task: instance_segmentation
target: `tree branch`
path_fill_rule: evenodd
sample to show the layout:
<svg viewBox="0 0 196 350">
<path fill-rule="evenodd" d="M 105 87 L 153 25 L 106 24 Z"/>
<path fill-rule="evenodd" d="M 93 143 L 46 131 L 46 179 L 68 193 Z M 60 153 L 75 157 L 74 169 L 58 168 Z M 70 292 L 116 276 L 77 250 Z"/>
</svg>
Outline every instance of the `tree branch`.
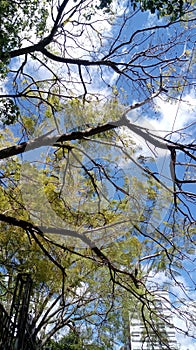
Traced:
<svg viewBox="0 0 196 350">
<path fill-rule="evenodd" d="M 60 228 L 40 226 L 40 228 L 30 223 L 25 220 L 17 219 L 13 217 L 4 215 L 5 214 L 0 214 L 0 220 L 14 226 L 20 227 L 31 234 L 33 238 L 42 250 L 57 267 L 64 273 L 65 273 L 64 269 L 61 264 L 58 263 L 50 254 L 39 240 L 36 235 L 36 233 L 44 237 L 44 233 L 57 234 L 78 238 L 86 244 L 96 255 L 101 260 L 104 265 L 108 266 L 109 269 L 115 272 L 129 276 L 134 284 L 137 289 L 138 287 L 138 281 L 132 273 L 121 270 L 113 265 L 101 250 L 97 247 L 95 245 L 93 241 L 83 234 L 78 233 L 75 231 Z"/>
</svg>

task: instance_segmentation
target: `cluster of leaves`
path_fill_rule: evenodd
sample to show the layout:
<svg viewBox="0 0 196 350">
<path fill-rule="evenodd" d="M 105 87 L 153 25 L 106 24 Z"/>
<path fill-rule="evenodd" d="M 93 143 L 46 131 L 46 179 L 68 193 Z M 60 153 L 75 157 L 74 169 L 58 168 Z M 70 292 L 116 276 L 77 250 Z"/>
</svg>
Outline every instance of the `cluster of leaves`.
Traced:
<svg viewBox="0 0 196 350">
<path fill-rule="evenodd" d="M 183 16 L 185 8 L 186 7 L 188 6 L 188 2 L 183 0 L 178 1 L 172 0 L 173 1 L 161 0 L 131 0 L 131 4 L 132 4 L 134 10 L 135 10 L 139 7 L 142 11 L 146 11 L 149 10 L 153 15 L 156 11 L 158 15 L 159 16 L 161 17 L 166 16 L 170 16 L 170 19 L 173 20 Z M 103 9 L 109 9 L 112 3 L 112 0 L 100 0 L 100 4 L 99 4 L 98 8 Z"/>
<path fill-rule="evenodd" d="M 15 123 L 19 116 L 20 115 L 19 108 L 14 102 L 12 99 L 8 98 L 6 99 L 1 99 L 0 104 L 0 120 L 3 124 L 4 125 L 10 125 Z"/>
<path fill-rule="evenodd" d="M 150 10 L 151 13 L 155 13 L 156 11 L 158 12 L 158 16 L 162 17 L 165 16 L 170 16 L 172 20 L 174 20 L 179 17 L 181 17 L 184 13 L 184 7 L 187 2 L 182 0 L 178 1 L 172 0 L 173 1 L 161 0 L 145 0 L 141 2 L 141 7 L 142 11 Z M 133 1 L 133 6 L 136 2 L 133 0 Z"/>
<path fill-rule="evenodd" d="M 9 61 L 9 52 L 16 48 L 20 48 L 22 44 L 22 40 L 21 33 L 25 33 L 27 39 L 28 35 L 28 31 L 35 31 L 35 33 L 38 38 L 42 36 L 46 29 L 46 22 L 48 15 L 47 6 L 47 2 L 42 1 L 40 5 L 40 0 L 16 0 L 14 1 L 4 0 L 0 2 L 0 21 L 1 25 L 0 38 L 0 50 L 1 56 L 0 71 L 2 75 L 5 70 L 5 65 L 7 65 Z"/>
<path fill-rule="evenodd" d="M 59 341 L 51 340 L 47 343 L 46 348 L 48 348 L 51 350 L 97 350 L 104 350 L 104 347 L 98 345 L 92 342 L 85 346 L 83 340 L 82 336 L 81 336 L 77 333 L 73 331 L 69 331 L 69 333 L 61 338 Z"/>
</svg>

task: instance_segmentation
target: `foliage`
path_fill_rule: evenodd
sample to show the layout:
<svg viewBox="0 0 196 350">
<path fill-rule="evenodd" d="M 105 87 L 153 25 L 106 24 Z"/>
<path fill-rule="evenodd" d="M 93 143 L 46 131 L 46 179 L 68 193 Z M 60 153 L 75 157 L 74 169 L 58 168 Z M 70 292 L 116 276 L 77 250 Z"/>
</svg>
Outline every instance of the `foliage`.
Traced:
<svg viewBox="0 0 196 350">
<path fill-rule="evenodd" d="M 1 120 L 4 125 L 7 125 L 14 124 L 19 116 L 19 109 L 17 105 L 15 104 L 14 103 L 12 99 L 8 98 L 9 99 L 3 99 L 1 100 L 0 111 Z"/>
<path fill-rule="evenodd" d="M 39 0 L 14 0 L 16 1 L 3 0 L 0 4 L 0 21 L 1 25 L 0 40 L 0 50 L 1 54 L 0 71 L 2 73 L 6 71 L 6 65 L 9 61 L 9 52 L 13 49 L 20 48 L 22 44 L 22 40 L 26 39 L 28 42 L 29 31 L 33 31 L 37 38 L 41 38 L 46 30 L 46 22 L 48 14 L 47 6 L 47 2 L 42 2 L 41 6 Z"/>
<path fill-rule="evenodd" d="M 0 5 L 0 21 L 1 25 L 0 44 L 1 59 L 0 66 L 0 73 L 4 75 L 8 71 L 6 66 L 9 62 L 9 52 L 14 49 L 18 49 L 22 47 L 22 43 L 25 39 L 27 43 L 30 39 L 29 32 L 33 32 L 37 39 L 41 39 L 46 32 L 47 25 L 48 11 L 49 7 L 52 6 L 52 2 L 42 1 L 41 6 L 38 0 L 29 1 L 29 0 L 18 1 L 18 0 L 13 1 L 3 0 Z M 150 10 L 151 13 L 155 13 L 157 10 L 158 16 L 170 16 L 172 20 L 174 20 L 182 16 L 187 9 L 188 3 L 182 0 L 178 1 L 167 1 L 163 0 L 159 1 L 140 1 L 131 0 L 131 4 L 134 10 L 138 7 L 143 11 Z M 112 4 L 112 0 L 100 0 L 100 4 L 95 6 L 99 9 L 110 12 L 110 7 Z M 85 17 L 91 19 L 91 14 Z M 65 1 L 65 7 L 67 2 Z"/>
<path fill-rule="evenodd" d="M 142 11 L 146 11 L 149 10 L 153 15 L 156 11 L 159 17 L 167 16 L 171 16 L 169 17 L 173 20 L 175 20 L 180 17 L 185 13 L 185 8 L 186 10 L 188 5 L 189 5 L 187 1 L 182 0 L 178 1 L 174 1 L 160 0 L 159 1 L 155 0 L 147 0 L 143 1 L 139 0 L 131 0 L 131 6 L 132 4 L 134 10 L 138 8 L 139 7 Z M 100 3 L 99 8 L 102 9 L 106 8 L 108 9 L 111 5 L 112 1 L 110 0 L 100 0 Z"/>
<path fill-rule="evenodd" d="M 142 1 L 141 7 L 144 11 L 148 9 L 151 13 L 155 13 L 155 11 L 158 11 L 158 15 L 162 17 L 163 16 L 171 16 L 171 19 L 174 20 L 180 17 L 184 14 L 184 8 L 188 5 L 187 2 L 188 1 L 179 0 L 181 1 L 167 1 L 163 0 L 159 1 L 154 1 L 148 0 L 146 1 Z M 133 7 L 135 3 L 133 0 Z"/>
<path fill-rule="evenodd" d="M 193 172 L 195 158 L 191 132 L 192 122 L 187 111 L 187 123 L 179 129 L 173 125 L 170 131 L 159 132 L 151 125 L 161 125 L 161 106 L 178 107 L 173 121 L 178 120 L 181 104 L 187 99 L 189 106 L 193 103 L 194 37 L 194 7 L 183 2 L 149 1 L 128 1 L 116 5 L 111 1 L 63 1 L 2 1 L 0 7 L 0 16 L 3 20 L 1 44 L 2 60 L 1 116 L 0 157 L 1 161 L 0 182 L 0 220 L 1 224 L 0 249 L 1 278 L 0 283 L 1 301 L 9 313 L 18 273 L 31 273 L 33 285 L 29 310 L 32 322 L 27 332 L 41 350 L 49 343 L 55 349 L 61 347 L 78 348 L 113 349 L 130 341 L 130 324 L 134 319 L 133 310 L 145 327 L 143 337 L 161 343 L 162 348 L 170 346 L 160 328 L 164 322 L 173 327 L 172 321 L 156 309 L 157 293 L 167 290 L 172 302 L 167 311 L 179 319 L 186 319 L 187 324 L 193 322 L 190 311 L 183 309 L 195 297 L 189 292 L 195 288 L 192 276 L 194 257 L 194 205 L 195 197 L 192 188 L 195 181 Z M 148 15 L 143 10 L 167 17 L 150 24 L 144 24 Z M 67 335 L 60 341 L 53 340 L 62 332 Z M 177 330 L 186 335 L 186 330 L 181 325 Z"/>
<path fill-rule="evenodd" d="M 82 338 L 82 337 L 72 331 L 71 331 L 66 335 L 64 336 L 59 340 L 58 341 L 50 340 L 46 346 L 48 346 L 50 350 L 80 350 L 84 349 L 89 350 L 104 350 L 104 348 L 92 343 L 85 346 L 83 343 Z"/>
</svg>

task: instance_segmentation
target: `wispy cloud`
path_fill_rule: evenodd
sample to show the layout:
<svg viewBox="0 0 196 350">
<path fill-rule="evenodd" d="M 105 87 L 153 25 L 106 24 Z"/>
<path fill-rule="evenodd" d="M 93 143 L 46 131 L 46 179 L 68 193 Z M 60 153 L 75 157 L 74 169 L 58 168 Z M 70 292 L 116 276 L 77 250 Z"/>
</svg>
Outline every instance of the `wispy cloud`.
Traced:
<svg viewBox="0 0 196 350">
<path fill-rule="evenodd" d="M 162 134 L 168 135 L 169 134 L 171 135 L 171 139 L 176 141 L 176 140 L 180 141 L 181 137 L 183 141 L 190 140 L 193 129 L 193 124 L 191 129 L 184 129 L 189 125 L 195 120 L 196 97 L 193 90 L 188 94 L 187 94 L 181 99 L 180 97 L 174 102 L 158 98 L 157 98 L 155 102 L 157 110 L 160 114 L 160 118 L 156 119 L 150 120 L 150 124 L 154 127 L 154 129 L 158 131 Z"/>
<path fill-rule="evenodd" d="M 195 116 L 196 100 L 196 96 L 193 90 L 188 94 L 187 94 L 182 98 L 178 98 L 173 102 L 169 100 L 158 97 L 154 100 L 154 107 L 158 114 L 157 118 L 149 118 L 149 116 L 144 114 L 140 108 L 130 113 L 129 117 L 131 121 L 140 126 L 148 129 L 152 134 L 158 135 L 162 137 L 166 137 L 171 140 L 181 142 L 190 142 L 196 129 L 196 122 L 194 125 Z M 152 152 L 149 147 L 147 147 L 145 140 L 143 140 L 138 136 L 131 132 L 133 138 L 135 138 L 136 143 L 141 145 L 146 153 L 152 156 Z M 162 155 L 159 151 L 158 156 Z"/>
</svg>

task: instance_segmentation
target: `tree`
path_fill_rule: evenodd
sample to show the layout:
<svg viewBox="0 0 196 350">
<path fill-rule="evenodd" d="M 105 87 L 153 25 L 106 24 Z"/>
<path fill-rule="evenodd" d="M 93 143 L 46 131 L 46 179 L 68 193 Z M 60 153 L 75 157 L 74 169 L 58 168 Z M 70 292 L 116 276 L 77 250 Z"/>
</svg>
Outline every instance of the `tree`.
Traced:
<svg viewBox="0 0 196 350">
<path fill-rule="evenodd" d="M 104 350 L 104 348 L 92 343 L 87 345 L 86 347 L 83 345 L 81 344 L 83 343 L 82 339 L 78 334 L 74 334 L 74 332 L 69 332 L 68 334 L 63 337 L 58 341 L 50 340 L 49 344 L 48 342 L 48 348 L 49 346 L 50 350 L 72 350 L 76 349 L 78 350 L 82 349 L 95 350 Z"/>
<path fill-rule="evenodd" d="M 171 17 L 171 21 L 179 17 L 183 16 L 183 15 L 190 5 L 187 1 L 182 1 L 184 0 L 178 1 L 170 1 L 170 2 L 163 0 L 158 1 L 148 0 L 143 1 L 137 0 L 131 0 L 131 4 L 132 6 L 135 11 L 138 7 L 143 11 L 149 10 L 152 13 L 158 12 L 158 16 L 166 16 L 166 15 Z M 112 2 L 112 0 L 101 0 L 98 8 L 102 9 L 107 8 L 107 10 L 109 9 Z"/>
<path fill-rule="evenodd" d="M 1 263 L 3 267 L 1 289 L 10 299 L 17 272 L 32 271 L 34 282 L 32 313 L 36 326 L 34 333 L 41 341 L 42 347 L 60 328 L 72 326 L 72 321 L 83 327 L 107 349 L 114 348 L 115 343 L 126 336 L 121 328 L 117 333 L 118 327 L 131 311 L 131 305 L 138 302 L 138 317 L 144 320 L 147 336 L 152 331 L 159 337 L 163 347 L 168 345 L 159 333 L 157 318 L 161 318 L 153 304 L 156 291 L 167 287 L 172 298 L 172 310 L 175 315 L 192 322 L 191 315 L 180 308 L 194 298 L 187 291 L 195 287 L 192 278 L 195 195 L 192 191 L 195 145 L 192 139 L 183 139 L 192 126 L 191 122 L 178 130 L 173 127 L 170 133 L 163 134 L 144 124 L 141 115 L 145 115 L 148 124 L 159 117 L 159 106 L 168 101 L 178 104 L 178 111 L 188 93 L 192 92 L 192 70 L 195 64 L 193 36 L 195 18 L 194 7 L 183 2 L 149 2 L 129 1 L 115 8 L 115 2 L 101 1 L 95 6 L 93 1 L 22 2 L 19 10 L 17 1 L 12 2 L 4 1 L 1 5 L 1 17 L 6 13 L 1 41 L 2 61 L 1 121 L 2 131 L 0 157 L 2 161 L 1 180 L 1 206 L 2 238 Z M 145 10 L 171 16 L 161 20 L 152 25 L 137 27 L 137 21 L 148 17 L 134 7 L 139 4 Z M 167 152 L 164 165 L 168 167 L 165 172 L 152 159 Z M 137 146 L 134 135 L 143 140 L 151 151 L 151 156 Z M 181 294 L 171 289 L 174 283 Z M 187 333 L 183 327 L 177 327 L 179 332 Z M 156 279 L 163 274 L 164 283 Z M 78 296 L 78 289 L 84 293 Z M 53 328 L 46 328 L 52 322 Z"/>
</svg>

